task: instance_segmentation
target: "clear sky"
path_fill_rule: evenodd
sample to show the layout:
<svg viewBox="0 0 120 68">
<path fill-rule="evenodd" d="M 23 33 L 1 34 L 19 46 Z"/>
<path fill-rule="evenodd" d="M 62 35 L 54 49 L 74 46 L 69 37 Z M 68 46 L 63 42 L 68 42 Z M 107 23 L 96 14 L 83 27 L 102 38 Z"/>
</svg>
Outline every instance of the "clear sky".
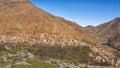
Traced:
<svg viewBox="0 0 120 68">
<path fill-rule="evenodd" d="M 98 25 L 102 23 L 108 22 L 108 21 L 113 19 L 117 17 L 120 17 L 120 0 L 30 0 L 32 3 L 44 10 L 54 15 L 62 17 L 68 20 L 73 21 L 77 23 L 82 26 L 92 25 L 94 26 Z"/>
</svg>

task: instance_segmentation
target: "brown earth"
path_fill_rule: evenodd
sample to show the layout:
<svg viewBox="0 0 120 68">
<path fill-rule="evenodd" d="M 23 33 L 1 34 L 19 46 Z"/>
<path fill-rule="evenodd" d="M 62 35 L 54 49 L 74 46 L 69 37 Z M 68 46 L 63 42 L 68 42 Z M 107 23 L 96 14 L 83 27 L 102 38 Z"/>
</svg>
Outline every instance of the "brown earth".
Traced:
<svg viewBox="0 0 120 68">
<path fill-rule="evenodd" d="M 98 46 L 99 42 L 100 41 L 104 39 L 100 35 L 93 31 L 85 28 L 73 22 L 63 19 L 63 18 L 52 15 L 39 8 L 38 8 L 31 3 L 27 0 L 0 0 L 0 42 L 3 43 L 12 43 L 16 44 L 20 43 L 31 44 L 37 44 L 50 45 L 54 45 L 58 44 L 64 46 L 68 45 L 77 46 L 77 45 L 86 46 L 90 47 L 92 49 L 92 53 L 90 55 L 91 58 L 93 63 L 97 62 L 98 63 L 107 63 L 111 65 L 115 65 L 116 59 L 116 57 L 111 51 L 107 50 L 101 46 L 99 44 Z M 100 30 L 101 27 L 98 26 L 98 31 L 99 33 L 102 29 Z M 118 19 L 117 21 L 119 21 Z"/>
<path fill-rule="evenodd" d="M 116 35 L 120 33 L 120 17 L 118 17 L 106 23 L 96 26 L 96 31 L 101 35 L 102 35 L 107 39 Z"/>
</svg>

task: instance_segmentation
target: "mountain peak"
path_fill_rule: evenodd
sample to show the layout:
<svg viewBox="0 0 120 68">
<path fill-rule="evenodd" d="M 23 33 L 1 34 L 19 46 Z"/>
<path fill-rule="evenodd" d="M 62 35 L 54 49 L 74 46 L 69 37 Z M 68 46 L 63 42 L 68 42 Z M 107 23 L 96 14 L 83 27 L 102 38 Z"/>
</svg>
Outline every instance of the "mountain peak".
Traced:
<svg viewBox="0 0 120 68">
<path fill-rule="evenodd" d="M 120 19 L 120 17 L 116 17 L 115 19 Z"/>
<path fill-rule="evenodd" d="M 117 17 L 113 20 L 117 20 L 120 21 L 120 17 Z"/>
<path fill-rule="evenodd" d="M 115 35 L 120 33 L 119 31 L 120 29 L 120 17 L 117 17 L 112 20 L 108 22 L 97 26 L 96 28 L 100 34 L 101 34 L 107 37 L 108 38 L 109 38 Z"/>
<path fill-rule="evenodd" d="M 95 27 L 91 25 L 87 25 L 89 26 L 86 26 L 86 28 L 93 28 Z"/>
</svg>

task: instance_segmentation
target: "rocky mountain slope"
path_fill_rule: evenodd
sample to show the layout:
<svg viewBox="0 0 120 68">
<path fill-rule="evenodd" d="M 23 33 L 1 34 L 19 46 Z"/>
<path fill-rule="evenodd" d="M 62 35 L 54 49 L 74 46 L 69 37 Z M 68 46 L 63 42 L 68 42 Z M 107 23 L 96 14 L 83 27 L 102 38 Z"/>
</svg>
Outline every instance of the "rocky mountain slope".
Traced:
<svg viewBox="0 0 120 68">
<path fill-rule="evenodd" d="M 86 33 L 85 34 L 95 40 L 96 40 L 97 44 L 98 42 L 99 44 L 104 42 L 105 40 L 104 36 L 99 34 L 97 31 L 96 27 L 92 26 L 93 25 L 89 25 L 85 27 L 86 29 Z"/>
<path fill-rule="evenodd" d="M 117 35 L 108 39 L 108 45 L 120 51 L 120 34 L 117 34 Z"/>
<path fill-rule="evenodd" d="M 96 31 L 101 35 L 105 35 L 103 36 L 107 39 L 116 35 L 120 33 L 120 17 L 118 17 L 106 23 L 99 25 L 96 27 Z"/>
<path fill-rule="evenodd" d="M 57 41 L 53 43 L 56 43 L 60 41 L 60 40 L 57 39 L 57 38 L 61 38 L 62 41 L 63 38 L 67 38 L 64 40 L 68 41 L 68 37 L 69 39 L 72 43 L 76 43 L 77 41 L 78 40 L 82 42 L 83 40 L 87 42 L 92 42 L 92 39 L 91 39 L 83 34 L 82 32 L 79 32 L 83 29 L 80 25 L 79 28 L 80 28 L 79 31 L 77 31 L 75 25 L 74 27 L 74 23 L 76 25 L 75 23 L 71 22 L 59 17 L 54 16 L 36 7 L 27 0 L 1 0 L 0 15 L 0 33 L 2 38 L 5 36 L 3 35 L 10 36 L 7 38 L 11 37 L 10 38 L 13 36 L 17 36 L 15 38 L 19 38 L 18 40 L 23 38 L 26 39 L 26 40 L 22 40 L 27 42 L 30 43 L 30 42 L 27 41 L 26 36 L 27 36 L 27 38 L 34 36 L 35 38 L 35 36 L 39 37 L 44 35 L 48 35 L 48 36 L 52 34 L 52 35 L 56 37 L 56 40 Z M 37 41 L 35 41 L 38 43 L 41 43 Z M 31 43 L 35 43 L 36 42 L 31 42 Z M 44 37 L 48 38 L 47 36 Z M 12 39 L 14 40 L 14 38 Z M 10 40 L 12 40 L 11 38 Z M 75 39 L 77 40 L 74 40 Z"/>
<path fill-rule="evenodd" d="M 96 33 L 97 31 L 99 35 L 103 35 L 103 36 L 106 41 L 108 45 L 118 50 L 120 49 L 119 44 L 120 46 L 119 42 L 120 42 L 119 38 L 120 40 L 119 34 L 120 36 L 120 17 L 118 17 L 106 23 L 99 25 L 95 27 Z"/>
<path fill-rule="evenodd" d="M 90 64 L 99 64 L 106 63 L 106 65 L 115 65 L 116 59 L 116 57 L 113 52 L 110 51 L 106 49 L 100 45 L 98 45 L 98 40 L 102 38 L 101 37 L 95 33 L 90 31 L 89 30 L 84 28 L 73 22 L 69 21 L 66 20 L 60 17 L 57 17 L 48 13 L 41 9 L 35 6 L 27 0 L 0 0 L 0 45 L 3 45 L 9 48 L 11 44 L 11 46 L 22 45 L 40 45 L 44 46 L 48 45 L 51 46 L 55 46 L 59 45 L 64 47 L 67 46 L 85 46 L 89 47 L 92 51 L 89 55 L 90 60 Z M 96 36 L 96 39 L 93 37 Z"/>
</svg>

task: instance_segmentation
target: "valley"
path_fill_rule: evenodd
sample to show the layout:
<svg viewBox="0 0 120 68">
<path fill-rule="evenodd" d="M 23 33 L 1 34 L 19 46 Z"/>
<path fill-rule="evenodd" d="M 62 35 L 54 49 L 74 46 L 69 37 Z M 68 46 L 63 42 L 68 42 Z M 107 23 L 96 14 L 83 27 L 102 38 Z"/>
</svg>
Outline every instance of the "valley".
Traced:
<svg viewBox="0 0 120 68">
<path fill-rule="evenodd" d="M 97 26 L 91 26 L 83 27 L 74 22 L 70 21 L 67 20 L 61 17 L 55 16 L 37 7 L 28 0 L 0 0 L 0 68 L 119 68 L 120 66 L 120 17 L 116 17 L 116 18 L 110 21 L 103 24 L 101 24 Z"/>
</svg>

